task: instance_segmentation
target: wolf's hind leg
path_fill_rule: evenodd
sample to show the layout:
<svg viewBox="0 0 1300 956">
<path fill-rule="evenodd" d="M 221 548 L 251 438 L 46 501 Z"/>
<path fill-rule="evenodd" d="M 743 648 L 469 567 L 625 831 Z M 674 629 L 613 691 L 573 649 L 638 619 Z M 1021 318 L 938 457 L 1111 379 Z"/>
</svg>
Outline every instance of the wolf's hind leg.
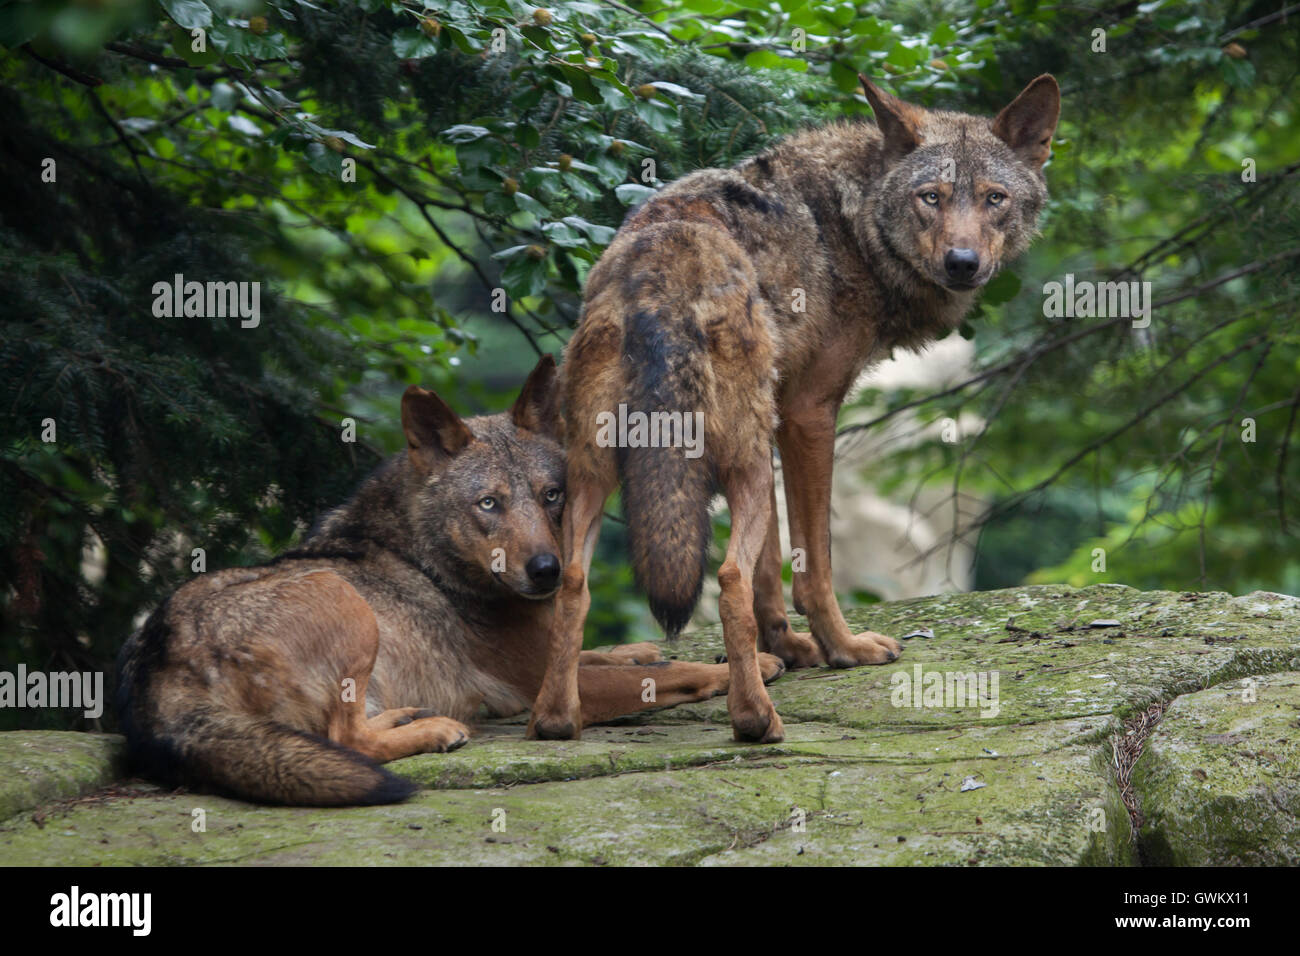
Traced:
<svg viewBox="0 0 1300 956">
<path fill-rule="evenodd" d="M 413 707 L 388 710 L 369 720 L 364 714 L 368 682 L 378 653 L 379 625 L 368 603 L 344 578 L 330 571 L 306 575 L 298 587 L 309 586 L 316 605 L 310 628 L 304 626 L 298 640 L 312 642 L 306 646 L 332 673 L 326 704 L 326 737 L 381 763 L 420 752 L 442 752 L 462 746 L 469 738 L 470 730 L 458 721 L 445 717 L 425 715 L 429 712 Z M 320 621 L 331 622 L 322 627 Z"/>
<path fill-rule="evenodd" d="M 662 652 L 658 645 L 652 642 L 639 642 L 614 646 L 610 651 L 582 651 L 579 657 L 579 666 L 606 665 L 641 665 L 654 663 L 662 660 Z"/>
<path fill-rule="evenodd" d="M 583 724 L 587 725 L 603 722 L 634 713 L 704 700 L 728 693 L 730 685 L 730 672 L 727 664 L 717 664 L 673 661 L 646 665 L 590 665 L 579 669 L 579 683 Z M 773 655 L 760 653 L 758 662 L 763 681 L 769 684 L 785 671 L 785 663 Z"/>
<path fill-rule="evenodd" d="M 357 723 L 351 712 L 343 725 L 331 733 L 331 738 L 381 763 L 419 753 L 439 753 L 457 749 L 468 741 L 472 731 L 465 725 L 455 719 L 435 715 L 431 709 L 416 707 L 392 708 Z"/>
<path fill-rule="evenodd" d="M 471 735 L 470 729 L 462 723 L 451 718 L 439 716 L 417 718 L 382 730 L 371 729 L 368 721 L 364 733 L 341 742 L 377 761 L 384 762 L 419 753 L 439 753 L 456 749 L 465 744 Z M 400 710 L 420 710 L 417 708 L 403 708 Z M 387 710 L 381 717 L 395 712 Z"/>
<path fill-rule="evenodd" d="M 405 707 L 386 710 L 372 717 L 368 718 L 366 722 L 369 729 L 377 732 L 387 730 L 410 723 L 416 719 L 437 716 L 432 709 L 418 707 Z"/>
<path fill-rule="evenodd" d="M 721 590 L 719 607 L 730 674 L 728 704 L 735 740 L 767 743 L 784 740 L 783 724 L 767 693 L 760 669 L 757 648 L 758 629 L 754 609 L 753 574 L 767 534 L 773 476 L 769 451 L 764 449 L 763 454 L 733 465 L 721 478 L 732 519 L 732 531 L 724 561 L 717 574 Z"/>
</svg>

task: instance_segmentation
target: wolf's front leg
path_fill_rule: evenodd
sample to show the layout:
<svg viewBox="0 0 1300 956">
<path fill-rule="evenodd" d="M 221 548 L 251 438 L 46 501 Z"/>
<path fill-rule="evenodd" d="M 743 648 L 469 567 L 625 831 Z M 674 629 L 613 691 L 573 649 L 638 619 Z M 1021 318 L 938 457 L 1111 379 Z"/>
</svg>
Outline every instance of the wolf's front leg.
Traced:
<svg viewBox="0 0 1300 956">
<path fill-rule="evenodd" d="M 534 704 L 526 735 L 533 739 L 575 739 L 580 736 L 582 724 L 578 678 L 584 622 L 590 606 L 587 577 L 597 541 L 604 504 L 610 491 L 576 477 L 570 479 L 569 495 L 563 518 L 563 546 L 567 565 L 563 572 L 548 636 L 548 661 L 542 684 Z"/>
<path fill-rule="evenodd" d="M 788 409 L 778 432 L 790 527 L 792 548 L 803 549 L 807 569 L 794 575 L 793 597 L 796 610 L 808 616 L 812 634 L 830 667 L 843 667 L 887 663 L 897 658 L 903 647 L 893 639 L 871 631 L 853 634 L 845 621 L 834 594 L 831 579 L 829 516 L 837 407 L 829 403 Z"/>
</svg>

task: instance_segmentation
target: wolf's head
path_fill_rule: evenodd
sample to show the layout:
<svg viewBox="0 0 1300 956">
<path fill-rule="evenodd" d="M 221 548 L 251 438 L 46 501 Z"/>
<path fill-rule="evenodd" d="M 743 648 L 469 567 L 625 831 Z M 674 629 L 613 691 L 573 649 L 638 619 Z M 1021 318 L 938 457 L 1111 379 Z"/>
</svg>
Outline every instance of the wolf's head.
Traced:
<svg viewBox="0 0 1300 956">
<path fill-rule="evenodd" d="M 1008 261 L 1023 252 L 1035 232 L 1037 217 L 1048 195 L 1043 170 L 1060 112 L 1060 91 L 1055 79 L 1046 73 L 1033 81 L 992 120 L 961 113 L 926 110 L 904 102 L 861 79 L 882 137 L 880 165 L 869 202 L 872 230 L 886 253 L 907 263 L 925 280 L 951 291 L 965 291 L 981 287 Z"/>
<path fill-rule="evenodd" d="M 420 563 L 438 572 L 451 586 L 483 597 L 521 597 L 540 601 L 555 594 L 561 575 L 559 528 L 564 502 L 565 461 L 559 441 L 560 423 L 555 361 L 547 354 L 536 366 L 509 412 L 463 420 L 433 392 L 411 385 L 402 398 L 402 422 L 407 442 L 408 478 L 406 502 L 413 533 L 411 545 Z"/>
</svg>

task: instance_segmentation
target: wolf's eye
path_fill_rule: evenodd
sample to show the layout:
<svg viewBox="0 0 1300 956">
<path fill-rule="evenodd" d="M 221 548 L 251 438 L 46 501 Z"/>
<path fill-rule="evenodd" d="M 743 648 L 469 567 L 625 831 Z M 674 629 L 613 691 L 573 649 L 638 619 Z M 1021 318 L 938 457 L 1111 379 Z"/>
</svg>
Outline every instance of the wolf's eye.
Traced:
<svg viewBox="0 0 1300 956">
<path fill-rule="evenodd" d="M 490 512 L 497 509 L 498 503 L 494 497 L 490 496 L 486 496 L 478 500 L 478 505 L 481 510 Z"/>
<path fill-rule="evenodd" d="M 562 497 L 562 492 L 556 488 L 549 488 L 544 493 L 544 501 L 549 504 L 557 502 Z"/>
<path fill-rule="evenodd" d="M 987 198 L 988 203 L 995 206 L 1000 204 L 1004 198 L 1004 194 L 995 191 L 990 193 Z"/>
<path fill-rule="evenodd" d="M 921 194 L 921 197 L 926 204 L 934 206 L 938 204 L 940 197 L 936 191 L 931 190 Z"/>
</svg>

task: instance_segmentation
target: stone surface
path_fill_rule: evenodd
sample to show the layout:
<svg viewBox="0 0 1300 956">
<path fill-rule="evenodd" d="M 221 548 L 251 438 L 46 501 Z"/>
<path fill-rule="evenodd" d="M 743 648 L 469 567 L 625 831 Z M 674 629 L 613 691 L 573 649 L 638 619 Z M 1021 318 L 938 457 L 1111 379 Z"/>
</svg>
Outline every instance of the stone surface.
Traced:
<svg viewBox="0 0 1300 956">
<path fill-rule="evenodd" d="M 524 741 L 522 719 L 483 723 L 471 744 L 452 754 L 415 756 L 389 765 L 427 788 L 409 802 L 393 807 L 332 810 L 260 807 L 202 794 L 170 793 L 133 780 L 101 789 L 117 773 L 118 738 L 37 733 L 0 734 L 0 864 L 68 864 L 851 864 L 1296 863 L 1300 858 L 1300 826 L 1296 826 L 1300 754 L 1300 599 L 1278 595 L 1175 594 L 1101 585 L 1085 589 L 1039 586 L 893 602 L 849 613 L 853 625 L 899 635 L 929 629 L 935 636 L 911 638 L 900 661 L 880 667 L 789 672 L 770 688 L 788 732 L 782 745 L 758 746 L 732 742 L 723 698 L 588 729 L 580 742 Z M 1132 773 L 1145 822 L 1135 844 L 1112 770 L 1111 739 L 1134 713 L 1172 701 Z M 920 674 L 983 676 L 997 696 L 977 701 L 903 694 Z M 721 650 L 720 634 L 711 627 L 663 648 L 668 656 L 709 661 Z M 1254 679 L 1256 700 L 1242 701 L 1244 679 Z M 195 809 L 204 810 L 206 832 L 194 831 Z"/>
<path fill-rule="evenodd" d="M 56 731 L 33 731 L 27 732 L 0 733 L 0 820 L 59 800 L 76 797 L 111 783 L 119 775 L 123 744 L 121 737 Z"/>
<path fill-rule="evenodd" d="M 1143 825 L 1139 833 L 1139 852 L 1147 864 L 1211 866 L 1222 861 L 1248 865 L 1300 865 L 1300 671 L 1252 677 L 1177 698 L 1147 741 L 1144 754 L 1135 766 L 1134 785 L 1142 797 Z"/>
</svg>

